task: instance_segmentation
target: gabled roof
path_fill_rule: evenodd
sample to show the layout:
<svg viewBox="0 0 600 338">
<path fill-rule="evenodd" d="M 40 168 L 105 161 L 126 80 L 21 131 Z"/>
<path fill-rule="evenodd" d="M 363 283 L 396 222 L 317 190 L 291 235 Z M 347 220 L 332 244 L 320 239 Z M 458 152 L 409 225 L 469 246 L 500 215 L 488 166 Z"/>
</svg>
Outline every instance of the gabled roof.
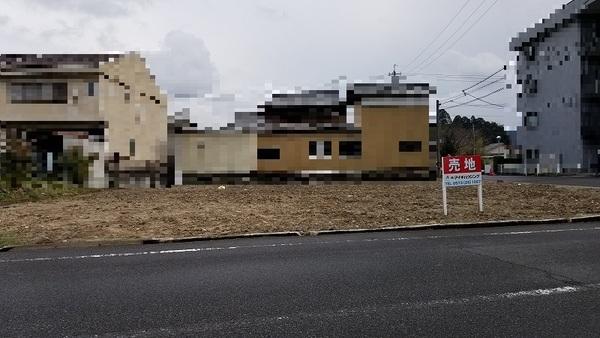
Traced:
<svg viewBox="0 0 600 338">
<path fill-rule="evenodd" d="M 551 14 L 549 18 L 543 19 L 541 23 L 536 23 L 534 27 L 529 28 L 524 32 L 519 33 L 518 37 L 512 39 L 510 46 L 510 51 L 520 51 L 524 46 L 536 41 L 550 32 L 559 29 L 569 21 L 575 19 L 578 15 L 594 6 L 598 6 L 600 3 L 598 0 L 573 0 L 566 4 Z"/>
</svg>

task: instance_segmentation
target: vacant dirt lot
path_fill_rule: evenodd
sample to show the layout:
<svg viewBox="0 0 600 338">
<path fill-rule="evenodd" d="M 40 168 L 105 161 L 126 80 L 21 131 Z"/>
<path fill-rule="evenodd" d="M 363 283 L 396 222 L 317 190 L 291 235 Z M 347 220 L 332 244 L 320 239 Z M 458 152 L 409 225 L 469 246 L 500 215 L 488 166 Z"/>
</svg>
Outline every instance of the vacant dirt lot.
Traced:
<svg viewBox="0 0 600 338">
<path fill-rule="evenodd" d="M 225 234 L 238 234 L 256 232 L 323 230 L 425 224 L 429 223 L 558 217 L 595 214 L 600 214 L 600 189 L 570 188 L 502 183 L 484 185 L 485 213 L 477 213 L 476 188 L 458 188 L 449 190 L 449 217 L 444 217 L 441 204 L 441 183 L 427 183 L 300 186 L 229 186 L 222 191 L 216 186 L 182 187 L 171 189 L 133 189 L 107 190 L 39 201 L 14 204 L 0 207 L 0 240 L 17 244 L 42 244 L 89 240 L 124 239 Z"/>
</svg>

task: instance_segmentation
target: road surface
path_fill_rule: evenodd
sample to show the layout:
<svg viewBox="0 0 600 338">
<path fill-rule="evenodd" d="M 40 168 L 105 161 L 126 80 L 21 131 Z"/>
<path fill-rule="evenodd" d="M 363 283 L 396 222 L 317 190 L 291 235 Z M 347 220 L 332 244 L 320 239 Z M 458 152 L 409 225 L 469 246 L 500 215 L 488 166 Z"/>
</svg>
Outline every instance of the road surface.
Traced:
<svg viewBox="0 0 600 338">
<path fill-rule="evenodd" d="M 600 329 L 600 223 L 561 225 L 337 235 L 300 238 L 263 238 L 157 245 L 96 248 L 15 250 L 0 254 L 0 336 L 133 336 L 137 337 L 176 336 L 459 336 L 599 336 Z"/>
</svg>

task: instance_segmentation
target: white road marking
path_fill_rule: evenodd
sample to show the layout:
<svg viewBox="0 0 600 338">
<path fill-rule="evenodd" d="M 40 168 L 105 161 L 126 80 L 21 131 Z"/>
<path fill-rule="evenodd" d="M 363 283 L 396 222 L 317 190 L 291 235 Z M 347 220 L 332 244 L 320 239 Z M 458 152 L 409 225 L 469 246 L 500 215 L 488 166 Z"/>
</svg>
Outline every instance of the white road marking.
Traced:
<svg viewBox="0 0 600 338">
<path fill-rule="evenodd" d="M 484 235 L 491 236 L 514 235 L 532 234 L 547 233 L 557 233 L 566 232 L 585 231 L 596 230 L 594 231 L 600 230 L 600 227 L 596 227 L 594 228 L 590 228 L 568 229 L 555 229 L 547 230 L 529 231 L 511 232 L 507 232 L 487 233 Z"/>
<path fill-rule="evenodd" d="M 354 316 L 359 316 L 381 314 L 387 312 L 397 313 L 412 309 L 420 309 L 429 307 L 452 306 L 458 306 L 479 303 L 553 296 L 600 290 L 600 283 L 576 286 L 566 286 L 553 288 L 529 290 L 485 295 L 477 295 L 469 297 L 441 299 L 425 301 L 406 302 L 375 306 L 365 306 L 333 310 L 322 312 L 303 312 L 289 313 L 266 317 L 256 317 L 244 320 L 235 320 L 211 322 L 197 322 L 191 325 L 179 325 L 175 327 L 158 328 L 149 330 L 121 332 L 112 332 L 108 335 L 129 336 L 157 336 L 166 332 L 175 335 L 190 335 L 216 331 L 222 332 L 235 328 L 263 327 L 267 325 L 285 325 L 288 321 L 317 320 L 347 318 Z"/>
<path fill-rule="evenodd" d="M 485 295 L 477 295 L 469 297 L 441 299 L 427 301 L 407 302 L 393 304 L 381 306 L 343 309 L 328 313 L 306 314 L 309 317 L 345 317 L 354 314 L 377 313 L 379 312 L 404 310 L 408 308 L 421 308 L 434 306 L 457 305 L 465 305 L 473 303 L 490 302 L 512 299 L 519 299 L 560 295 L 600 290 L 600 283 L 596 284 L 592 284 L 572 286 L 567 286 L 552 288 L 520 291 Z"/>
<path fill-rule="evenodd" d="M 496 232 L 477 234 L 453 236 L 435 236 L 407 237 L 387 238 L 379 239 L 375 238 L 355 240 L 331 241 L 321 241 L 297 243 L 282 243 L 258 245 L 218 247 L 194 248 L 136 252 L 114 253 L 71 256 L 45 257 L 0 260 L 0 264 L 5 263 L 38 262 L 91 259 L 128 257 L 149 255 L 178 254 L 194 253 L 216 251 L 265 248 L 286 247 L 313 245 L 340 244 L 347 243 L 372 242 L 383 241 L 402 241 L 417 240 L 440 239 L 474 237 L 497 236 L 511 236 L 535 234 L 592 231 L 599 231 L 600 227 L 592 228 L 578 228 L 562 229 L 542 230 L 511 232 Z"/>
</svg>

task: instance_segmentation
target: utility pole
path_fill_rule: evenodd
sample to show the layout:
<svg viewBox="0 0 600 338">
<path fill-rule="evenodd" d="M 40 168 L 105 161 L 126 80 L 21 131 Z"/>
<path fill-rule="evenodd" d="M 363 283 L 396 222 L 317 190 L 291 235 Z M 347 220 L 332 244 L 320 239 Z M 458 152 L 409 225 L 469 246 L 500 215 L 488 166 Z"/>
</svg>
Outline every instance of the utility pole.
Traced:
<svg viewBox="0 0 600 338">
<path fill-rule="evenodd" d="M 437 158 L 436 162 L 437 172 L 438 177 L 441 177 L 441 162 L 440 135 L 440 107 L 441 105 L 439 100 L 436 100 L 436 142 Z"/>
<path fill-rule="evenodd" d="M 401 72 L 397 72 L 396 69 L 397 65 L 395 63 L 393 66 L 393 71 L 387 75 L 391 77 L 392 85 L 393 86 L 398 86 L 400 82 L 400 80 L 405 80 L 407 76 L 403 76 Z"/>
<path fill-rule="evenodd" d="M 472 130 L 472 140 L 473 150 L 472 154 L 474 155 L 476 154 L 476 150 L 475 133 L 475 125 L 474 127 L 475 118 L 473 117 L 471 118 Z"/>
</svg>

